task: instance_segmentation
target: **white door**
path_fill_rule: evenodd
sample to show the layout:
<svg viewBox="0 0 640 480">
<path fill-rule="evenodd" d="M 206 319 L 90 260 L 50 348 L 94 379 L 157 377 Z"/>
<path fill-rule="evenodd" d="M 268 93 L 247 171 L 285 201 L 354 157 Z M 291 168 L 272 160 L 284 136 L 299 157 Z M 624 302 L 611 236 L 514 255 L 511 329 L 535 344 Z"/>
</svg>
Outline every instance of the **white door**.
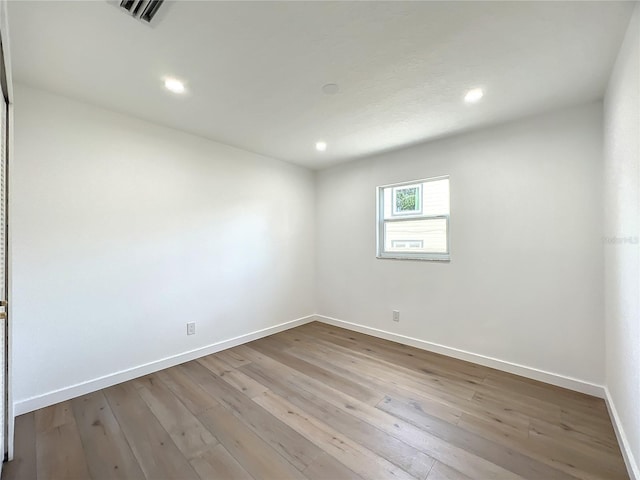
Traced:
<svg viewBox="0 0 640 480">
<path fill-rule="evenodd" d="M 7 389 L 7 344 L 7 294 L 8 290 L 7 275 L 7 187 L 7 106 L 4 93 L 0 87 L 0 197 L 0 452 L 2 452 L 2 460 L 7 458 Z"/>
<path fill-rule="evenodd" d="M 10 329 L 8 302 L 9 282 L 10 272 L 8 259 L 10 255 L 8 233 L 9 153 L 10 114 L 11 94 L 11 76 L 8 43 L 7 0 L 0 0 L 0 449 L 1 461 L 13 456 L 13 408 L 10 395 L 11 376 L 9 375 Z M 2 465 L 0 462 L 0 474 Z"/>
</svg>

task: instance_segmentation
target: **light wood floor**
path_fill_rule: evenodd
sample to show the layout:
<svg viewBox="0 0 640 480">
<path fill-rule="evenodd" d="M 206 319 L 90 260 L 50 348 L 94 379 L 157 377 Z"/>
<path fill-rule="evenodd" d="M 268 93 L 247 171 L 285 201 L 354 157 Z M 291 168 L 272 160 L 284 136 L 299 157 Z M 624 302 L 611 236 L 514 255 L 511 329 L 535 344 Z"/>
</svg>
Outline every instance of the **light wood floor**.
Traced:
<svg viewBox="0 0 640 480">
<path fill-rule="evenodd" d="M 602 400 L 486 368 L 318 323 L 313 323 L 22 416 L 17 419 L 16 459 L 4 467 L 3 479 L 45 479 L 388 479 L 604 479 L 608 480 L 628 478 L 607 411 Z"/>
</svg>

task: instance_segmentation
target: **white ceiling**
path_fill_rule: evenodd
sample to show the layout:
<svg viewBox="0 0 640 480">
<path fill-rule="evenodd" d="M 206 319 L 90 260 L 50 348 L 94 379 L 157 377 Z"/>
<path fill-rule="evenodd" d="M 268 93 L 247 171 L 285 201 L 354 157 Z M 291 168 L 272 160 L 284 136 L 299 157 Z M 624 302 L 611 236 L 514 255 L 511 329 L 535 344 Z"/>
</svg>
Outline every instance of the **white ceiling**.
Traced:
<svg viewBox="0 0 640 480">
<path fill-rule="evenodd" d="M 633 7 L 633 2 L 247 2 L 165 2 L 153 28 L 126 15 L 114 3 L 103 1 L 39 2 L 13 1 L 8 5 L 14 80 L 89 102 L 269 156 L 317 168 L 362 156 L 558 107 L 601 98 Z M 166 91 L 161 82 L 166 75 L 186 80 L 188 93 L 181 97 Z M 479 86 L 485 89 L 485 97 L 478 105 L 465 105 L 462 99 L 467 89 Z M 337 82 L 341 91 L 335 95 L 324 95 L 322 85 Z M 313 145 L 320 139 L 328 142 L 327 152 L 316 152 Z"/>
</svg>

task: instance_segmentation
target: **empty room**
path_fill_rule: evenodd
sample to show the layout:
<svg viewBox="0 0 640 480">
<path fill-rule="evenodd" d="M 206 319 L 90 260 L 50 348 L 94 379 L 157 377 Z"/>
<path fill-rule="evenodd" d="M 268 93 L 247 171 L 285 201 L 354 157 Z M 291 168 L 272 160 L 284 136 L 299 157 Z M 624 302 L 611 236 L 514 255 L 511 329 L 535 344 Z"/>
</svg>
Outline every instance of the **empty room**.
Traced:
<svg viewBox="0 0 640 480">
<path fill-rule="evenodd" d="M 640 2 L 632 1 L 340 1 L 0 0 L 0 345 L 0 472 L 2 480 L 286 480 L 640 480 Z"/>
</svg>

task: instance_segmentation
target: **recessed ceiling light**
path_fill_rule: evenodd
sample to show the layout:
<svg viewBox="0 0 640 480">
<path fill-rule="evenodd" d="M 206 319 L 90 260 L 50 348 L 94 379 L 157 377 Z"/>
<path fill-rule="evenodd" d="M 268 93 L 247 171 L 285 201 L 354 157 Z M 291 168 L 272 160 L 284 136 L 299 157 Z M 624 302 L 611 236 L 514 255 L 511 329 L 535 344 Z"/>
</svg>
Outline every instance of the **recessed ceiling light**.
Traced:
<svg viewBox="0 0 640 480">
<path fill-rule="evenodd" d="M 164 86 L 171 92 L 180 94 L 185 92 L 185 86 L 183 82 L 174 78 L 166 78 L 164 82 Z"/>
<path fill-rule="evenodd" d="M 483 90 L 480 88 L 475 88 L 470 90 L 466 93 L 466 94 L 464 98 L 465 102 L 470 103 L 475 103 L 479 101 L 483 96 Z"/>
<path fill-rule="evenodd" d="M 328 95 L 333 95 L 338 93 L 339 91 L 339 85 L 332 83 L 328 83 L 330 84 L 325 84 L 322 88 L 323 92 Z"/>
<path fill-rule="evenodd" d="M 323 141 L 317 141 L 315 147 L 317 151 L 319 151 L 323 152 L 324 151 L 327 149 L 327 143 Z"/>
</svg>

